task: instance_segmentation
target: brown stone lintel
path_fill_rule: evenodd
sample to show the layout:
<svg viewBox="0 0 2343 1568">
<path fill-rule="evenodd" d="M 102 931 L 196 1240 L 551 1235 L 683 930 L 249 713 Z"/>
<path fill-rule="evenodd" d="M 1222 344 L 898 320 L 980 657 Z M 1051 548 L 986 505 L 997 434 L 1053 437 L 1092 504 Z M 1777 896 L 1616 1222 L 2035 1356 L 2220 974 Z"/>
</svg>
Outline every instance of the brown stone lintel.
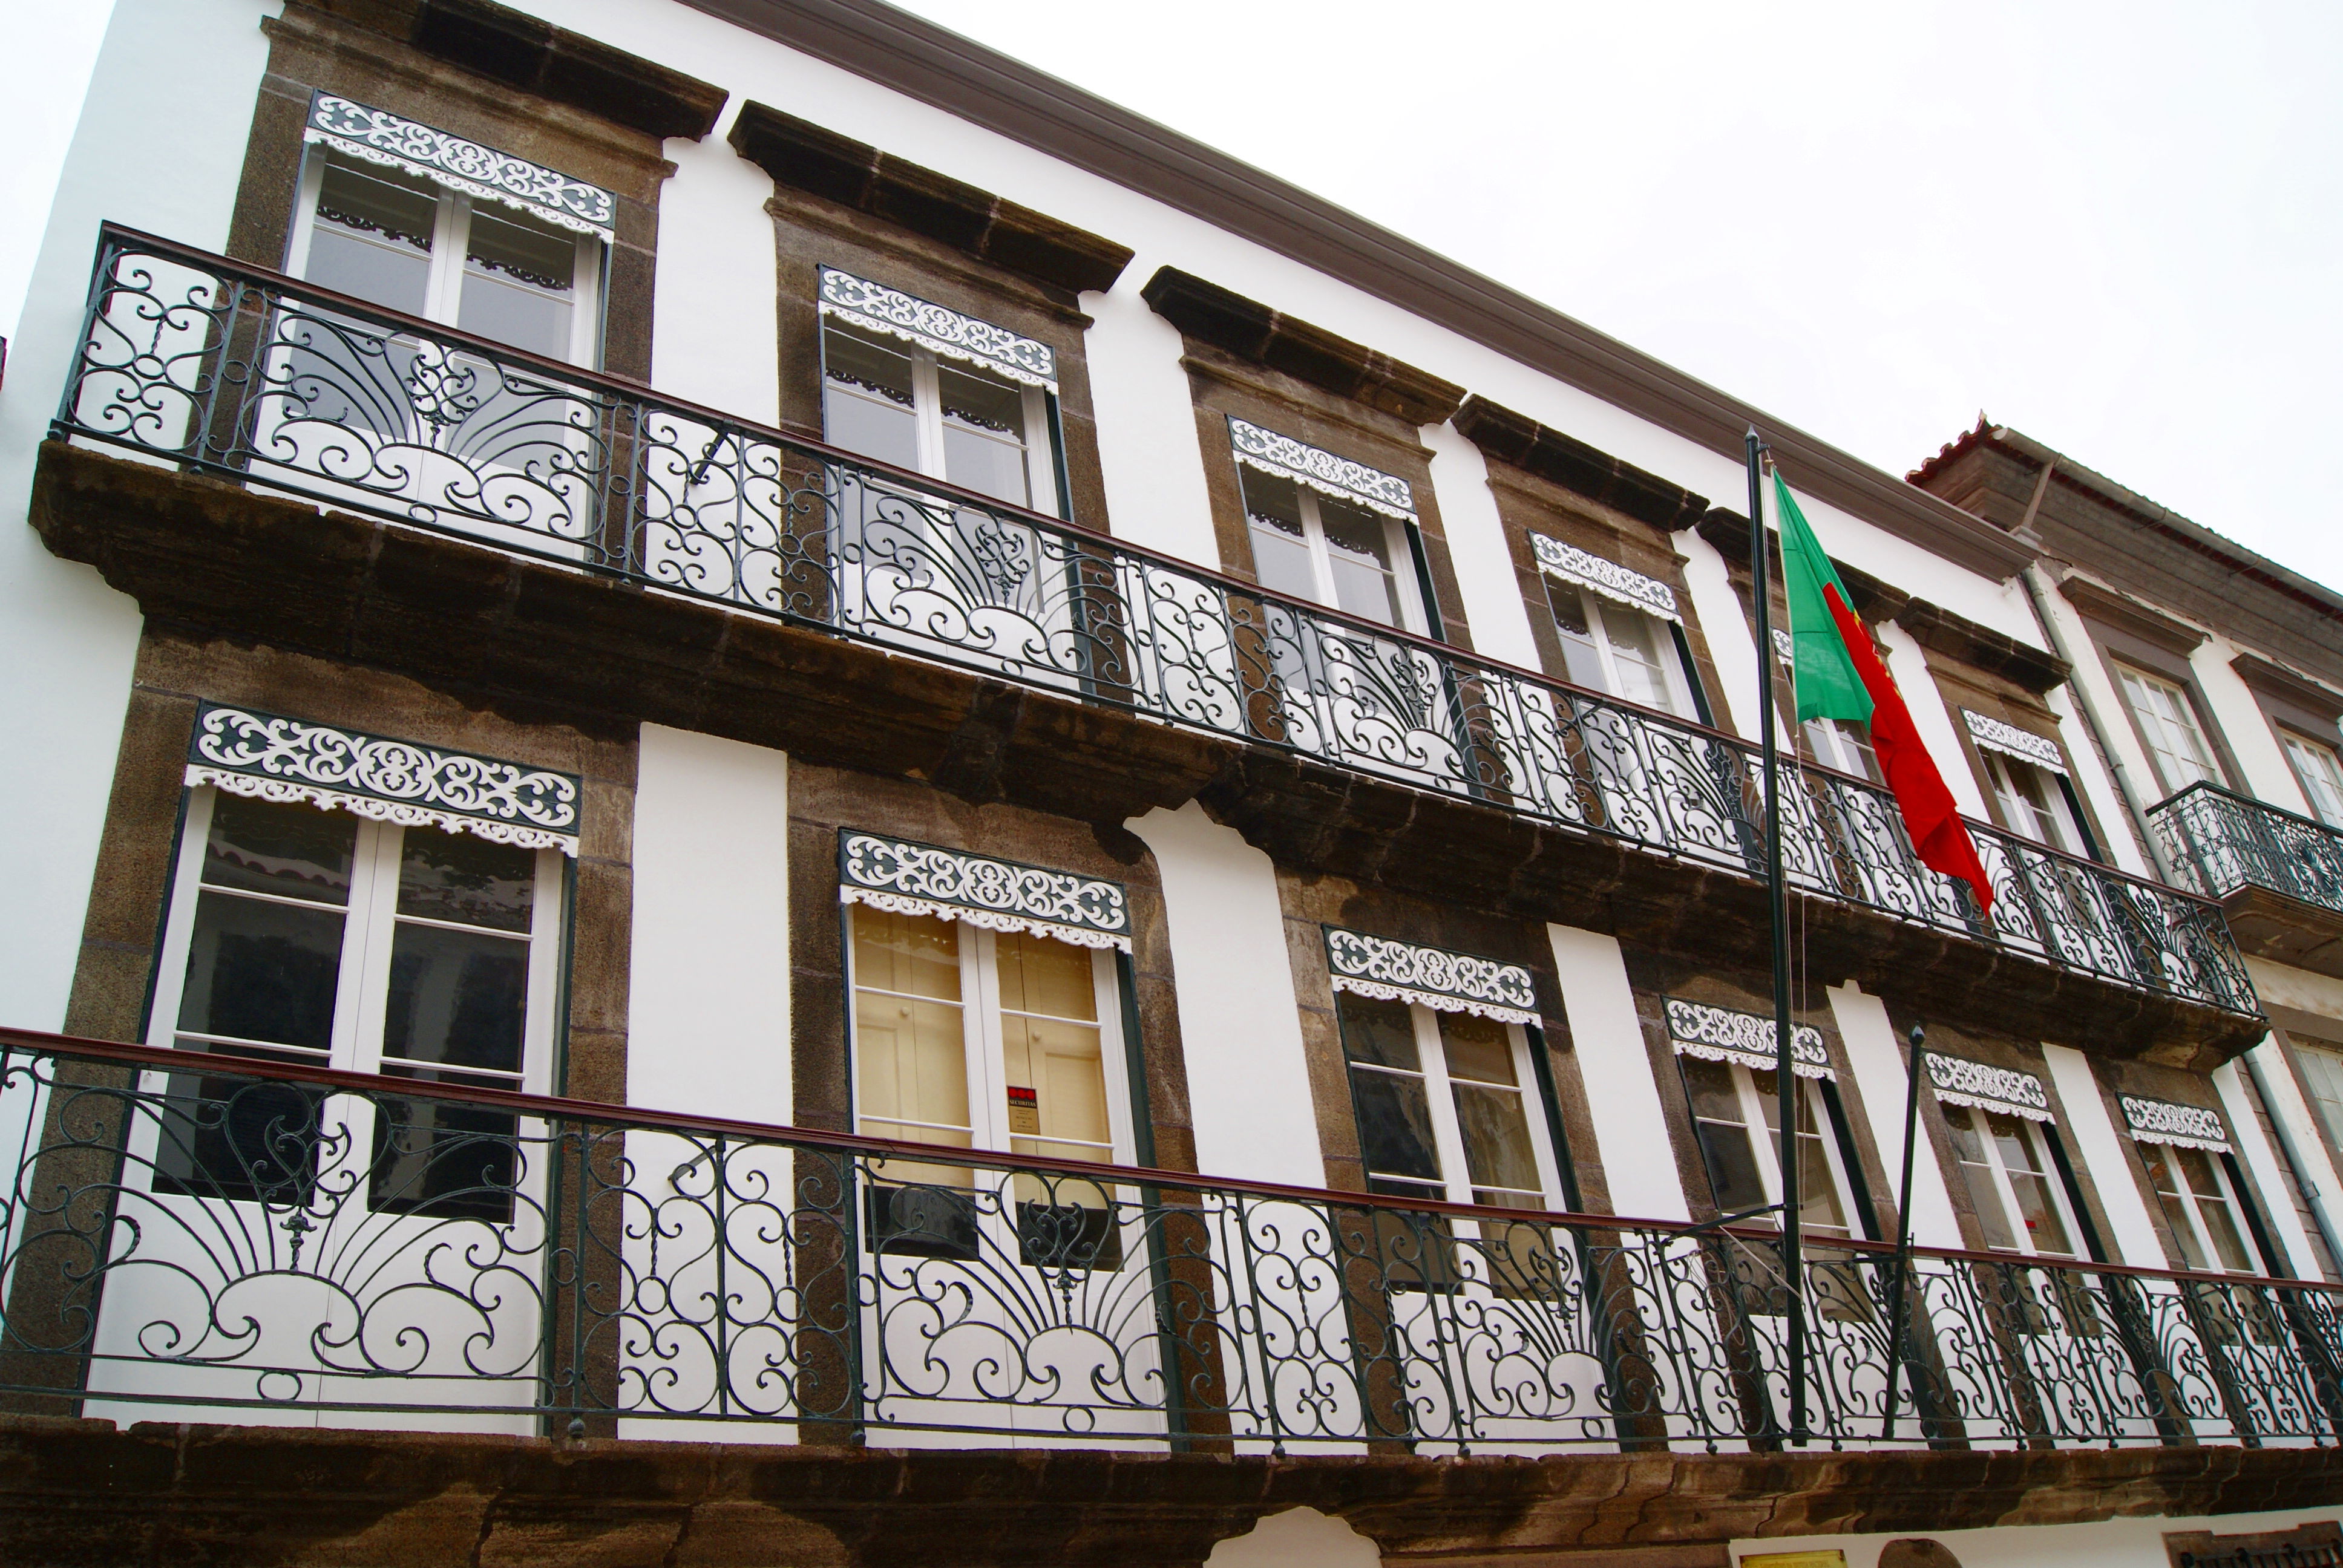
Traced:
<svg viewBox="0 0 2343 1568">
<path fill-rule="evenodd" d="M 1852 608 L 1868 623 L 1892 619 L 1925 648 L 2008 680 L 2038 697 L 2069 678 L 2072 667 L 2054 653 L 2019 640 L 1894 586 L 1861 569 L 1834 559 L 1832 564 L 1848 589 Z M 1717 508 L 1697 525 L 1699 533 L 1725 558 L 1729 568 L 1745 573 L 1749 547 L 1748 523 L 1743 515 Z"/>
<path fill-rule="evenodd" d="M 2343 693 L 2323 681 L 2252 650 L 2240 650 L 2231 658 L 2231 667 L 2248 686 L 2264 694 L 2325 716 L 2330 722 L 2343 716 Z"/>
<path fill-rule="evenodd" d="M 2221 902 L 2240 950 L 2252 956 L 2343 980 L 2343 913 L 2306 903 L 2272 890 L 2248 885 L 2229 892 Z"/>
<path fill-rule="evenodd" d="M 770 746 L 828 766 L 925 780 L 974 803 L 1004 802 L 1104 826 L 1194 799 L 1282 863 L 1518 918 L 1554 920 L 1725 963 L 1761 964 L 1769 948 L 1762 891 L 1748 878 L 1502 810 L 911 658 L 826 633 L 504 554 L 478 546 L 51 441 L 42 448 L 30 518 L 53 554 L 94 565 L 156 624 L 191 636 L 276 646 L 391 670 L 524 723 L 553 720 L 607 736 L 645 720 Z M 2208 1070 L 2259 1040 L 2258 1021 L 2057 969 L 2016 953 L 1833 900 L 1806 900 L 1803 917 L 1810 970 L 1952 1019 L 1984 1014 L 2007 1029 L 2100 1052 Z"/>
<path fill-rule="evenodd" d="M 700 140 L 709 133 L 729 95 L 726 90 L 489 0 L 298 0 L 311 8 L 409 44 L 423 53 L 508 86 L 578 108 L 654 136 Z"/>
<path fill-rule="evenodd" d="M 744 105 L 727 139 L 739 155 L 766 172 L 779 186 L 805 192 L 880 219 L 1041 284 L 1071 293 L 1109 290 L 1135 254 L 1126 246 L 751 99 Z"/>
<path fill-rule="evenodd" d="M 1295 1506 L 1342 1518 L 1396 1563 L 1604 1562 L 1700 1563 L 1686 1548 L 1804 1534 L 1914 1533 L 2330 1507 L 2343 1493 L 2343 1468 L 2333 1450 L 2198 1446 L 1982 1452 L 1504 1457 L 1192 1455 L 1066 1448 L 901 1450 L 140 1423 L 0 1415 L 0 1534 L 12 1564 L 330 1562 L 351 1568 L 589 1562 L 620 1566 L 687 1561 L 704 1568 L 1048 1563 L 1066 1568 L 1195 1568 L 1219 1542 Z"/>
<path fill-rule="evenodd" d="M 1497 458 L 1668 534 L 1697 525 L 1709 509 L 1707 499 L 1583 441 L 1477 396 L 1468 397 L 1454 414 L 1455 427 L 1490 457 Z"/>
<path fill-rule="evenodd" d="M 2112 626 L 2185 658 L 2205 641 L 2207 635 L 2200 628 L 2090 578 L 2070 572 L 2058 581 L 2059 592 L 2087 618 Z"/>
<path fill-rule="evenodd" d="M 1188 337 L 1414 425 L 1436 425 L 1451 417 L 1465 395 L 1463 387 L 1169 266 L 1158 269 L 1141 291 L 1154 311 Z"/>
</svg>

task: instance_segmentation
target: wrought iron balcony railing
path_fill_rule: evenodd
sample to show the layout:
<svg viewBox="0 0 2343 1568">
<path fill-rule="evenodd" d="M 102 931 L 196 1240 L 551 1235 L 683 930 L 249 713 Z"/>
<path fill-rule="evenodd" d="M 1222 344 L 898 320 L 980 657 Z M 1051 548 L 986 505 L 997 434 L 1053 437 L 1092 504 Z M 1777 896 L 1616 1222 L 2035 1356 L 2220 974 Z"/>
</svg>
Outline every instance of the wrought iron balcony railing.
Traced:
<svg viewBox="0 0 2343 1568">
<path fill-rule="evenodd" d="M 2151 808 L 2148 815 L 2175 871 L 2196 891 L 2217 900 L 2247 886 L 2259 887 L 2328 910 L 2343 912 L 2343 833 L 2310 818 L 2280 809 L 2209 782 L 2198 782 Z"/>
<path fill-rule="evenodd" d="M 109 226 L 102 235 L 82 337 L 54 425 L 59 436 L 122 447 L 205 472 L 822 630 L 1349 769 L 1754 878 L 1764 865 L 1753 748 L 1717 731 L 1312 604 L 904 471 L 192 249 Z M 1811 768 L 1793 771 L 1785 809 L 1785 864 L 1796 887 L 2134 987 L 2252 1015 L 2258 1004 L 2218 908 L 2191 896 L 1972 823 L 1997 895 L 1986 916 L 1963 885 L 1920 865 L 1887 794 L 1861 779 Z"/>
<path fill-rule="evenodd" d="M 1374 1197 L 849 1137 L 214 1055 L 0 1030 L 0 1403 L 22 1411 L 252 1422 L 322 1411 L 406 1427 L 689 1437 L 730 1422 L 759 1440 L 833 1442 L 890 1431 L 954 1432 L 980 1445 L 1089 1440 L 1126 1446 L 1409 1444 L 1424 1452 L 1783 1442 L 1787 1289 L 1774 1233 Z M 1814 1440 L 1836 1446 L 2335 1442 L 2343 1432 L 2343 1287 L 1926 1250 L 1900 1266 L 1891 1248 L 1810 1238 L 1798 1279 L 1813 1335 L 1806 1391 Z"/>
</svg>

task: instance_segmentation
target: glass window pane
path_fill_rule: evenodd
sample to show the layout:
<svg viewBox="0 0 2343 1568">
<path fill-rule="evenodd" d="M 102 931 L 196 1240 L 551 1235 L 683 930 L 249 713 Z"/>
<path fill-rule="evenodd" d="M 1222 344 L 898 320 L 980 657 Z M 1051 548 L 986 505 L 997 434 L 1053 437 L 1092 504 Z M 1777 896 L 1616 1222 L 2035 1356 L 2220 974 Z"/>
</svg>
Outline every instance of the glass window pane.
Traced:
<svg viewBox="0 0 2343 1568">
<path fill-rule="evenodd" d="M 1064 1019 L 1095 1021 L 1098 1017 L 1092 957 L 1091 950 L 1031 933 L 1004 933 L 996 937 L 996 960 L 1003 1009 Z"/>
<path fill-rule="evenodd" d="M 1742 1104 L 1732 1070 L 1727 1064 L 1689 1057 L 1678 1058 L 1695 1117 L 1739 1125 L 1745 1121 Z"/>
<path fill-rule="evenodd" d="M 970 1124 L 962 1010 L 955 1004 L 860 992 L 857 993 L 855 1043 L 861 1131 L 871 1135 L 967 1146 Z"/>
<path fill-rule="evenodd" d="M 1346 991 L 1337 993 L 1338 1020 L 1345 1052 L 1350 1060 L 1421 1072 L 1422 1067 L 1410 1007 L 1403 1002 L 1369 998 Z"/>
<path fill-rule="evenodd" d="M 1849 1226 L 1823 1139 L 1819 1134 L 1802 1134 L 1798 1139 L 1800 1181 L 1799 1198 L 1802 1226 L 1845 1234 Z"/>
<path fill-rule="evenodd" d="M 508 1113 L 466 1106 L 385 1099 L 376 1121 L 367 1204 L 375 1211 L 473 1219 L 499 1223 L 510 1221 L 521 1163 L 517 1119 Z"/>
<path fill-rule="evenodd" d="M 2296 1037 L 2296 1054 L 2313 1106 L 2333 1149 L 2343 1153 L 2343 1050 L 2313 1045 L 2302 1037 Z"/>
<path fill-rule="evenodd" d="M 1402 625 L 1403 619 L 1388 532 L 1383 517 L 1322 496 L 1317 500 L 1339 608 L 1390 625 Z"/>
<path fill-rule="evenodd" d="M 951 482 L 1019 506 L 1028 505 L 1031 496 L 1027 463 L 1023 393 L 1020 387 L 939 363 L 938 377 L 942 404 L 945 477 Z"/>
<path fill-rule="evenodd" d="M 572 318 L 576 303 L 578 241 L 573 234 L 533 222 L 511 209 L 481 201 L 473 206 L 458 318 L 460 328 L 547 357 L 570 357 Z"/>
<path fill-rule="evenodd" d="M 854 910 L 853 925 L 856 987 L 958 1002 L 960 998 L 960 974 L 956 928 L 933 917 L 887 912 L 862 906 Z"/>
<path fill-rule="evenodd" d="M 911 363 L 908 353 L 831 324 L 824 325 L 824 438 L 830 444 L 909 470 L 920 467 Z"/>
<path fill-rule="evenodd" d="M 527 932 L 530 928 L 535 884 L 535 851 L 471 836 L 413 827 L 403 830 L 397 913 L 514 932 Z"/>
<path fill-rule="evenodd" d="M 2331 826 L 2343 826 L 2343 762 L 2332 746 L 2288 732 L 2284 737 L 2287 750 L 2315 814 Z"/>
<path fill-rule="evenodd" d="M 1321 596 L 1302 518 L 1297 488 L 1291 481 L 1241 466 L 1239 471 L 1253 552 L 1256 578 L 1264 589 L 1316 603 Z"/>
<path fill-rule="evenodd" d="M 2040 1175 L 2011 1172 L 2010 1181 L 2022 1220 L 2035 1251 L 2061 1255 L 2072 1255 L 2074 1250 L 2065 1224 L 2053 1198 L 2047 1181 Z"/>
<path fill-rule="evenodd" d="M 201 879 L 205 886 L 245 890 L 341 906 L 347 903 L 358 820 L 346 813 L 323 811 L 306 806 L 257 800 L 222 792 L 216 797 Z"/>
<path fill-rule="evenodd" d="M 1704 1121 L 1695 1123 L 1720 1211 L 1730 1212 L 1760 1207 L 1768 1201 L 1746 1128 Z"/>
<path fill-rule="evenodd" d="M 307 277 L 313 283 L 407 315 L 420 315 L 426 303 L 433 235 L 440 196 L 437 187 L 396 170 L 358 167 L 329 160 L 322 174 L 318 206 L 306 267 Z"/>
<path fill-rule="evenodd" d="M 1622 699 L 1673 712 L 1675 708 L 1661 660 L 1674 656 L 1673 639 L 1654 618 L 1621 606 L 1606 605 L 1601 613 L 1620 682 L 1619 695 Z"/>
<path fill-rule="evenodd" d="M 345 920 L 338 910 L 301 908 L 206 890 L 198 898 L 177 1027 L 185 1030 L 277 1043 L 320 1054 L 330 1050 Z"/>
<path fill-rule="evenodd" d="M 1476 1191 L 1475 1201 L 1521 1206 L 1520 1194 L 1543 1194 L 1530 1132 L 1524 1095 L 1518 1091 L 1490 1088 L 1466 1083 L 1453 1083 L 1452 1089 L 1470 1177 Z M 1503 1195 L 1490 1195 L 1488 1189 L 1503 1190 Z"/>
<path fill-rule="evenodd" d="M 521 939 L 401 921 L 393 939 L 383 1050 L 386 1057 L 514 1074 L 521 1071 L 529 946 Z"/>
<path fill-rule="evenodd" d="M 1447 1070 L 1453 1079 L 1509 1086 L 1519 1086 L 1510 1028 L 1503 1022 L 1473 1015 L 1444 1011 L 1436 1013 Z"/>
<path fill-rule="evenodd" d="M 1958 1165 L 1987 1248 L 2016 1251 L 2017 1244 L 1998 1185 L 1989 1167 L 1963 1159 Z"/>
<path fill-rule="evenodd" d="M 1353 1067 L 1351 1077 L 1359 1115 L 1363 1154 L 1369 1174 L 1438 1182 L 1442 1178 L 1425 1085 L 1420 1078 Z"/>
<path fill-rule="evenodd" d="M 1546 592 L 1564 655 L 1564 676 L 1571 683 L 1596 690 L 1609 690 L 1609 683 L 1593 636 L 1593 620 L 1580 589 L 1548 579 Z"/>
</svg>

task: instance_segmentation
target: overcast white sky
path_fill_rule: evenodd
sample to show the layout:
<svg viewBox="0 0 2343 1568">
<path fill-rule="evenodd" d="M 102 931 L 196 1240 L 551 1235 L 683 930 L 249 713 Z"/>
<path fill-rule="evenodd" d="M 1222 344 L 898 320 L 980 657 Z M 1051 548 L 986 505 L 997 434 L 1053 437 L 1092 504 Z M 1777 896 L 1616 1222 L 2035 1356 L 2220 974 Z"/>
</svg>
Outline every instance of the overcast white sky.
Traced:
<svg viewBox="0 0 2343 1568">
<path fill-rule="evenodd" d="M 1141 7 L 1078 0 L 907 0 L 910 9 L 1262 166 L 1445 252 L 1900 475 L 1986 411 L 2157 500 L 2328 583 L 2343 586 L 2343 514 L 2333 476 L 2343 328 L 2343 6 L 2333 4 L 1890 4 L 1534 3 L 1437 6 L 1321 0 L 1192 0 Z M 63 78 L 101 0 L 4 0 L 21 118 L 27 85 Z M 18 157 L 0 168 L 0 212 L 39 210 L 40 128 L 7 125 Z M 0 317 L 12 317 L 28 257 L 0 243 Z"/>
</svg>

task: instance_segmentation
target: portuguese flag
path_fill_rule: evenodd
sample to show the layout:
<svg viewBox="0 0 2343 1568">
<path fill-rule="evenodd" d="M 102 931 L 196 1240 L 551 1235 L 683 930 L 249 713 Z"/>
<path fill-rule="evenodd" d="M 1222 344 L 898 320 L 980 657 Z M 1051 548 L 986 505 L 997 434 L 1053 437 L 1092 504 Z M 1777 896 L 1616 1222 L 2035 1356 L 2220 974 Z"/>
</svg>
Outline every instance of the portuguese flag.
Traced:
<svg viewBox="0 0 2343 1568">
<path fill-rule="evenodd" d="M 1869 723 L 1873 748 L 1922 863 L 1970 884 L 1982 910 L 1991 907 L 1992 886 L 1952 796 L 1920 736 L 1898 689 L 1885 668 L 1830 562 L 1777 471 L 1775 480 L 1785 581 L 1794 648 L 1793 673 L 1798 721 L 1819 718 Z"/>
</svg>

